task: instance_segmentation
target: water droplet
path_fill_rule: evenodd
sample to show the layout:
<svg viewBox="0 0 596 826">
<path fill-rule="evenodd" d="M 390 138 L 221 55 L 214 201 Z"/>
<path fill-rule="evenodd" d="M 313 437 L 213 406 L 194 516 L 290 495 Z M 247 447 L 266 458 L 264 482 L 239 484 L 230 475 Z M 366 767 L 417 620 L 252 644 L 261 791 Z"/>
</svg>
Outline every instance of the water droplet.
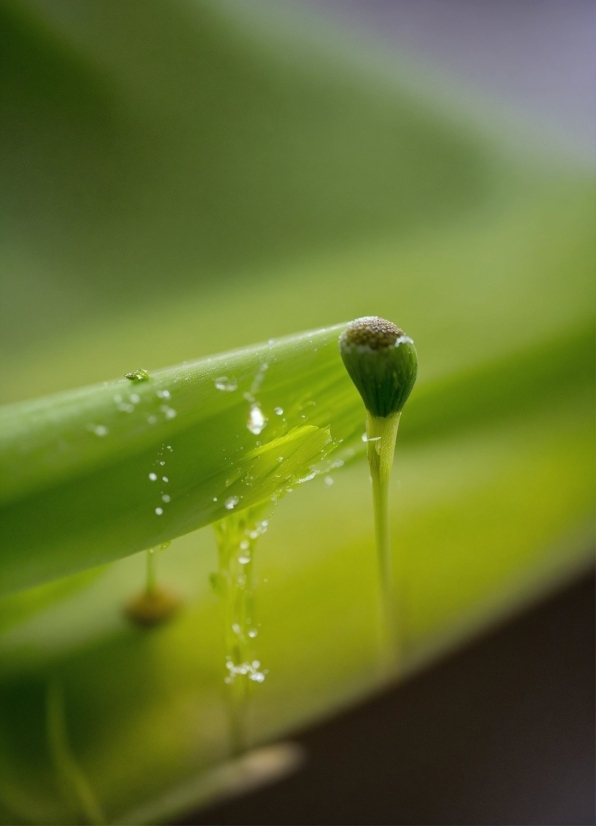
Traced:
<svg viewBox="0 0 596 826">
<path fill-rule="evenodd" d="M 215 379 L 215 386 L 218 390 L 226 392 L 232 392 L 236 390 L 238 386 L 237 381 L 233 378 L 228 378 L 227 376 L 223 376 Z"/>
<path fill-rule="evenodd" d="M 133 404 L 137 404 L 141 401 L 141 397 L 138 394 L 134 393 L 129 395 L 129 399 Z"/>
<path fill-rule="evenodd" d="M 130 413 L 134 412 L 134 404 L 131 404 L 124 402 L 117 404 L 118 409 L 123 412 Z"/>
<path fill-rule="evenodd" d="M 173 448 L 169 445 L 168 446 L 167 444 L 166 449 L 171 452 L 173 451 Z"/>
<path fill-rule="evenodd" d="M 155 507 L 155 514 L 159 516 L 163 514 L 163 510 L 161 507 L 157 507 L 156 509 Z"/>
<path fill-rule="evenodd" d="M 177 411 L 172 408 L 171 408 L 166 405 L 162 405 L 161 407 L 160 405 L 160 410 L 165 414 L 165 418 L 168 419 L 172 419 L 177 416 Z"/>
<path fill-rule="evenodd" d="M 265 675 L 261 672 L 254 672 L 249 675 L 249 679 L 256 682 L 262 683 L 265 679 Z"/>
<path fill-rule="evenodd" d="M 334 483 L 333 477 L 327 476 L 324 479 L 324 484 L 329 487 L 333 485 Z"/>
<path fill-rule="evenodd" d="M 260 434 L 266 425 L 267 419 L 263 414 L 258 404 L 252 404 L 251 407 L 247 427 L 249 431 L 256 435 Z"/>
<path fill-rule="evenodd" d="M 168 483 L 169 482 L 169 478 L 165 476 L 163 476 L 162 479 L 165 483 Z"/>
<path fill-rule="evenodd" d="M 239 501 L 239 497 L 237 496 L 232 496 L 225 500 L 225 508 L 228 510 L 232 510 L 237 505 Z"/>
<path fill-rule="evenodd" d="M 252 628 L 248 631 L 248 636 L 253 639 L 256 638 L 258 633 L 256 629 Z"/>
<path fill-rule="evenodd" d="M 213 497 L 213 501 L 216 502 L 218 501 L 218 498 L 217 497 Z"/>
<path fill-rule="evenodd" d="M 162 466 L 166 465 L 165 464 L 165 461 L 161 460 L 163 461 L 159 461 L 159 465 Z"/>
<path fill-rule="evenodd" d="M 141 368 L 133 372 L 125 374 L 125 378 L 126 378 L 132 381 L 147 381 L 150 377 L 148 372 L 144 369 Z"/>
<path fill-rule="evenodd" d="M 171 395 L 169 391 L 164 389 L 165 390 L 158 390 L 156 394 L 158 398 L 169 399 Z"/>
<path fill-rule="evenodd" d="M 240 549 L 245 550 L 249 548 L 250 544 L 247 540 L 242 540 L 239 545 Z"/>
<path fill-rule="evenodd" d="M 155 481 L 157 480 L 157 476 L 154 472 L 150 472 L 148 476 L 151 481 Z"/>
<path fill-rule="evenodd" d="M 275 407 L 274 410 L 275 414 L 279 416 L 283 415 L 284 411 L 283 412 L 283 408 L 279 407 Z"/>
<path fill-rule="evenodd" d="M 248 564 L 251 560 L 250 556 L 243 556 L 245 555 L 238 557 L 238 562 L 243 565 Z"/>
<path fill-rule="evenodd" d="M 96 436 L 101 437 L 106 436 L 109 432 L 109 428 L 104 425 L 90 425 L 89 428 Z"/>
<path fill-rule="evenodd" d="M 242 634 L 242 630 L 239 624 L 237 623 L 233 623 L 232 626 L 232 630 L 233 630 L 235 634 L 240 635 Z"/>
<path fill-rule="evenodd" d="M 163 494 L 162 497 L 161 496 L 163 502 L 168 503 L 172 500 L 171 499 L 169 495 L 165 494 Z"/>
</svg>

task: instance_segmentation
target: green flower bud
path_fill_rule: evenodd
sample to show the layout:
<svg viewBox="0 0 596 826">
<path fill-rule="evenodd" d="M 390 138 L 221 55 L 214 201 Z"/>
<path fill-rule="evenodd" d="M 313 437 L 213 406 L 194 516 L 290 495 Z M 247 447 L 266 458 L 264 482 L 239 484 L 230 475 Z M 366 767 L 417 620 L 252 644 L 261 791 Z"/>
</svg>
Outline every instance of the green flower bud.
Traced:
<svg viewBox="0 0 596 826">
<path fill-rule="evenodd" d="M 373 417 L 383 418 L 400 413 L 415 383 L 417 372 L 417 354 L 412 340 L 392 322 L 373 316 L 360 318 L 350 323 L 340 336 L 339 347 L 345 367 L 361 395 L 367 410 Z"/>
</svg>

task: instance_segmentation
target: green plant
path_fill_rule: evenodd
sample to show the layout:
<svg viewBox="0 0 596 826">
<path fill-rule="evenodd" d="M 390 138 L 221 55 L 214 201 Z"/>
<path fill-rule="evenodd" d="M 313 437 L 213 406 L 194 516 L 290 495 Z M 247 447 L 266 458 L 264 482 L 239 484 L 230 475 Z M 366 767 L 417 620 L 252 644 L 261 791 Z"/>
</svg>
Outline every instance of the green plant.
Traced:
<svg viewBox="0 0 596 826">
<path fill-rule="evenodd" d="M 274 480 L 277 458 L 265 445 L 299 427 L 300 439 L 331 434 L 329 469 L 284 498 L 260 542 L 253 563 L 255 656 L 269 672 L 255 687 L 244 728 L 252 746 L 268 743 L 376 688 L 377 586 L 363 449 L 364 412 L 336 349 L 341 326 L 320 332 L 323 325 L 375 311 L 415 331 L 422 369 L 400 429 L 400 452 L 389 490 L 395 567 L 401 591 L 404 671 L 410 671 L 591 563 L 593 496 L 593 355 L 594 185 L 592 173 L 537 148 L 527 131 L 492 114 L 449 113 L 420 87 L 419 71 L 403 64 L 371 68 L 366 50 L 318 42 L 320 28 L 272 18 L 282 4 L 183 2 L 30 2 L 2 3 L 3 113 L 0 164 L 4 243 L 0 251 L 2 400 L 0 497 L 0 812 L 3 822 L 80 823 L 81 803 L 62 793 L 48 740 L 48 685 L 59 685 L 68 752 L 110 822 L 161 822 L 234 786 L 257 758 L 231 762 L 222 606 L 208 579 L 219 567 L 212 531 L 192 529 L 227 516 L 224 499 L 249 491 L 241 482 L 256 462 L 262 477 L 254 495 L 270 494 L 293 477 Z M 130 622 L 124 610 L 145 584 L 145 551 L 177 536 L 159 558 L 158 584 L 181 600 L 175 617 L 148 630 Z M 303 336 L 252 348 L 249 343 L 312 328 L 321 348 Z M 175 498 L 162 485 L 161 460 L 176 469 Z M 291 752 L 278 744 L 270 755 L 291 762 Z M 100 385 L 105 379 L 132 371 L 136 378 Z M 199 360 L 175 369 L 154 369 L 191 357 Z M 206 356 L 231 348 L 241 350 L 209 361 Z"/>
<path fill-rule="evenodd" d="M 396 658 L 400 662 L 402 653 L 399 645 L 400 619 L 396 610 L 392 566 L 389 514 L 389 484 L 401 412 L 414 385 L 418 368 L 416 351 L 412 340 L 392 323 L 376 317 L 365 317 L 352 322 L 340 335 L 340 350 L 344 363 L 364 402 L 367 412 L 366 436 L 369 467 L 372 481 L 376 540 L 383 611 L 382 657 L 386 664 L 384 670 L 391 675 Z"/>
</svg>

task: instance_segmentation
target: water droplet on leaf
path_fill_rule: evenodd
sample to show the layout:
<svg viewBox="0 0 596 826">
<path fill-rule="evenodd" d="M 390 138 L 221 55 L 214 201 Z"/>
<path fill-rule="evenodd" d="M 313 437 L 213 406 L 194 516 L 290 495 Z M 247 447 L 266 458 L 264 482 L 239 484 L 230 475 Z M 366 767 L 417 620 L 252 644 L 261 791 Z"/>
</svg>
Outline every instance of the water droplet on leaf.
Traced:
<svg viewBox="0 0 596 826">
<path fill-rule="evenodd" d="M 236 380 L 232 378 L 231 379 L 226 376 L 223 376 L 215 379 L 215 386 L 218 390 L 226 392 L 232 392 L 237 390 L 238 385 Z"/>
<path fill-rule="evenodd" d="M 263 414 L 258 404 L 252 404 L 250 410 L 247 426 L 250 432 L 256 435 L 260 434 L 266 425 L 267 419 Z"/>
</svg>

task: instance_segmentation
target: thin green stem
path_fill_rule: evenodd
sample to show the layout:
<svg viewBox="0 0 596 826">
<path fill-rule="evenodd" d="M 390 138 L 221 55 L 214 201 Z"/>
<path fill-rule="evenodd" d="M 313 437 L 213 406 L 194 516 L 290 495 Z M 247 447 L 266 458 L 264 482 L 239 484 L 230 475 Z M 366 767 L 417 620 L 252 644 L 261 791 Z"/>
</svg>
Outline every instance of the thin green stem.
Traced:
<svg viewBox="0 0 596 826">
<path fill-rule="evenodd" d="M 232 756 L 237 756 L 248 749 L 250 743 L 249 722 L 251 685 L 265 680 L 264 674 L 260 669 L 260 663 L 252 657 L 253 638 L 256 633 L 254 626 L 253 597 L 253 557 L 257 540 L 268 524 L 262 517 L 270 506 L 260 505 L 237 514 L 232 514 L 214 526 L 218 545 L 219 572 L 217 578 L 217 588 L 222 602 L 226 659 L 226 682 L 228 686 L 228 709 L 230 724 L 230 748 Z"/>
<path fill-rule="evenodd" d="M 155 595 L 157 588 L 157 556 L 155 548 L 151 548 L 146 551 L 146 585 L 145 590 L 147 595 Z"/>
<path fill-rule="evenodd" d="M 48 742 L 52 760 L 66 801 L 75 806 L 87 823 L 97 825 L 104 824 L 106 820 L 100 804 L 90 784 L 75 758 L 69 745 L 65 717 L 63 696 L 60 684 L 56 680 L 52 680 L 48 686 L 46 701 L 46 722 Z"/>
<path fill-rule="evenodd" d="M 397 413 L 387 417 L 374 417 L 369 413 L 367 418 L 368 457 L 372 481 L 376 545 L 377 549 L 380 592 L 381 665 L 384 675 L 390 676 L 401 656 L 398 616 L 398 607 L 395 601 L 389 514 L 389 481 L 392 466 L 400 414 Z"/>
</svg>

